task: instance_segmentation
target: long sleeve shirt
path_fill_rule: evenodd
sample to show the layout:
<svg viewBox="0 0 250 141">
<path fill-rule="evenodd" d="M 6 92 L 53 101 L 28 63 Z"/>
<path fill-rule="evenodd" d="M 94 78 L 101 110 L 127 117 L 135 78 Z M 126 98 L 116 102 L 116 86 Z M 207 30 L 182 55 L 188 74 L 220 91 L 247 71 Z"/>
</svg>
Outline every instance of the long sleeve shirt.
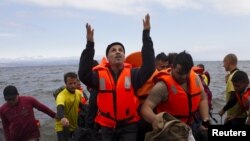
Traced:
<svg viewBox="0 0 250 141">
<path fill-rule="evenodd" d="M 155 55 L 153 47 L 153 43 L 150 36 L 150 31 L 148 30 L 144 30 L 143 33 L 143 45 L 141 50 L 142 54 L 142 66 L 139 68 L 135 68 L 131 69 L 131 77 L 132 85 L 135 91 L 139 88 L 148 80 L 155 70 Z M 92 70 L 94 54 L 95 53 L 94 46 L 94 42 L 92 42 L 88 41 L 86 47 L 83 51 L 80 58 L 78 74 L 80 80 L 87 86 L 98 90 L 99 83 L 98 78 L 97 72 L 93 71 Z M 118 78 L 113 76 L 115 81 Z"/>
<path fill-rule="evenodd" d="M 37 125 L 36 124 L 35 117 L 33 109 L 34 108 L 45 113 L 51 117 L 54 118 L 56 114 L 55 112 L 54 112 L 46 106 L 38 101 L 34 98 L 29 96 L 18 96 L 18 101 L 17 105 L 13 106 L 11 106 L 7 103 L 3 104 L 1 108 L 0 109 L 0 114 L 2 121 L 4 132 L 5 137 L 6 141 L 26 141 L 29 139 L 38 138 L 40 137 L 40 133 Z"/>
</svg>

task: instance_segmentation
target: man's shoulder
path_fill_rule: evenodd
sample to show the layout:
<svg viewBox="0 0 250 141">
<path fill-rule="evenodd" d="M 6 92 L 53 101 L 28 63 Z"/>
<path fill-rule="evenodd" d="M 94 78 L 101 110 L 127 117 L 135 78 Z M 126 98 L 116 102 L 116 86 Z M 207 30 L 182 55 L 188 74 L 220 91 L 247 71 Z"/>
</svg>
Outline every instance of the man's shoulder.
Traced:
<svg viewBox="0 0 250 141">
<path fill-rule="evenodd" d="M 7 110 L 11 107 L 7 105 L 9 104 L 5 103 L 4 104 L 0 106 L 0 116 L 2 116 L 6 110 Z"/>
<path fill-rule="evenodd" d="M 3 110 L 6 106 L 5 107 L 6 103 L 5 103 L 1 105 L 0 108 L 0 117 L 1 115 L 1 114 Z"/>
<path fill-rule="evenodd" d="M 21 100 L 35 100 L 35 97 L 29 96 L 18 96 L 18 99 Z"/>
<path fill-rule="evenodd" d="M 59 94 L 65 89 L 65 86 L 60 86 L 62 87 L 57 88 L 53 93 L 54 98 L 56 99 Z"/>
<path fill-rule="evenodd" d="M 83 92 L 81 90 L 77 89 L 75 91 L 76 94 L 82 94 Z"/>
</svg>

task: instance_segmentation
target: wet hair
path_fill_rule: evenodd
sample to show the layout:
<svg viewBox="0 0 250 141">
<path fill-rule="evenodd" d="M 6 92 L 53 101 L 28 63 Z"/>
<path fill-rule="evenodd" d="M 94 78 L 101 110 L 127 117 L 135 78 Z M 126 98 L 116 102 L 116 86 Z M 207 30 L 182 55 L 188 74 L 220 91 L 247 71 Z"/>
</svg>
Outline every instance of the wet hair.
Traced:
<svg viewBox="0 0 250 141">
<path fill-rule="evenodd" d="M 249 79 L 247 73 L 243 71 L 239 70 L 240 71 L 236 71 L 233 76 L 231 80 L 233 83 L 242 82 L 248 82 L 249 84 Z"/>
<path fill-rule="evenodd" d="M 160 60 L 164 62 L 168 61 L 168 56 L 163 52 L 159 53 L 156 57 L 156 60 Z"/>
<path fill-rule="evenodd" d="M 186 51 L 182 51 L 184 52 L 179 52 L 181 53 L 177 54 L 174 60 L 173 65 L 174 69 L 178 64 L 182 67 L 181 73 L 185 74 L 189 73 L 189 72 L 193 66 L 194 65 L 192 57 L 189 53 L 186 53 Z"/>
<path fill-rule="evenodd" d="M 3 91 L 3 93 L 5 100 L 9 98 L 14 97 L 17 95 L 19 95 L 18 92 L 17 88 L 16 87 L 12 85 L 9 85 L 5 87 Z"/>
<path fill-rule="evenodd" d="M 125 49 L 122 43 L 118 42 L 114 42 L 110 44 L 109 44 L 106 49 L 106 56 L 108 56 L 108 53 L 112 46 L 116 45 L 120 45 L 123 49 L 123 50 L 125 54 Z"/>
<path fill-rule="evenodd" d="M 70 78 L 74 78 L 78 79 L 78 77 L 76 73 L 74 72 L 69 72 L 65 74 L 64 75 L 64 82 L 66 83 L 67 82 L 67 78 L 70 77 Z"/>
<path fill-rule="evenodd" d="M 238 65 L 237 64 L 237 56 L 235 54 L 231 53 L 229 54 L 227 54 L 224 59 L 224 60 L 227 59 L 229 60 L 230 64 Z"/>
<path fill-rule="evenodd" d="M 171 52 L 173 53 L 169 53 L 168 56 L 168 61 L 170 65 L 173 64 L 175 58 L 177 54 L 178 53 Z"/>
</svg>

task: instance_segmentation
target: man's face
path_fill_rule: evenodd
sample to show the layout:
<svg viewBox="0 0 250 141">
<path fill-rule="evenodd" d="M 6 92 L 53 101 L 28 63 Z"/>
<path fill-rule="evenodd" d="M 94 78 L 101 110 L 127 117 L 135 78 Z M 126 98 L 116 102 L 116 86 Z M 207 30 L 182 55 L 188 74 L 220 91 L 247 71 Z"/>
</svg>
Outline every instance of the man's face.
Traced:
<svg viewBox="0 0 250 141">
<path fill-rule="evenodd" d="M 240 94 L 244 92 L 245 88 L 248 86 L 248 82 L 244 82 L 243 81 L 239 82 L 233 82 L 233 85 L 236 93 Z"/>
<path fill-rule="evenodd" d="M 113 45 L 109 50 L 107 58 L 108 60 L 111 65 L 119 65 L 123 64 L 123 63 L 125 59 L 125 53 L 122 47 L 123 46 L 117 45 Z"/>
<path fill-rule="evenodd" d="M 184 73 L 182 70 L 182 66 L 178 64 L 177 65 L 177 66 L 172 68 L 172 73 L 171 71 L 172 75 L 172 76 L 178 84 L 183 84 L 187 81 L 188 77 L 188 74 L 190 73 Z"/>
<path fill-rule="evenodd" d="M 168 68 L 168 64 L 169 66 L 168 61 L 165 61 L 165 62 L 161 60 L 156 60 L 155 65 L 157 66 L 155 66 L 158 71 L 164 70 L 164 69 Z"/>
<path fill-rule="evenodd" d="M 75 90 L 77 86 L 77 78 L 67 77 L 66 86 L 67 90 L 72 93 L 75 93 Z"/>
<path fill-rule="evenodd" d="M 5 99 L 8 105 L 9 104 L 11 106 L 15 106 L 17 104 L 18 100 L 18 95 L 14 96 L 16 97 L 9 98 L 5 98 Z"/>
<path fill-rule="evenodd" d="M 225 71 L 229 71 L 229 69 L 230 63 L 228 58 L 225 58 L 223 61 L 223 66 L 225 69 Z"/>
</svg>

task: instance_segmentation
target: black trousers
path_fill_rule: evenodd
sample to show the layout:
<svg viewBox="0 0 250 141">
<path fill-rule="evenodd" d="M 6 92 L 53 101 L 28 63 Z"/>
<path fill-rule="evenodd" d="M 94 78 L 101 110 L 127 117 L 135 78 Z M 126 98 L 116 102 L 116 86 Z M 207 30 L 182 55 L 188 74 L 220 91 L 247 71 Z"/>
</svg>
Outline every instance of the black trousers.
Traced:
<svg viewBox="0 0 250 141">
<path fill-rule="evenodd" d="M 67 131 L 69 130 L 63 130 L 65 131 L 61 131 L 57 132 L 57 140 L 60 141 L 70 141 L 71 137 L 72 139 L 73 132 Z"/>
<path fill-rule="evenodd" d="M 102 131 L 102 136 L 103 140 L 101 141 L 136 141 L 137 139 L 137 132 L 138 128 L 137 127 L 137 123 L 133 123 L 122 127 L 115 128 L 101 127 Z"/>
<path fill-rule="evenodd" d="M 152 131 L 153 129 L 152 130 L 152 125 L 144 120 L 145 119 L 141 119 L 137 124 L 138 124 L 138 128 L 137 141 L 144 141 L 146 133 Z"/>
</svg>

